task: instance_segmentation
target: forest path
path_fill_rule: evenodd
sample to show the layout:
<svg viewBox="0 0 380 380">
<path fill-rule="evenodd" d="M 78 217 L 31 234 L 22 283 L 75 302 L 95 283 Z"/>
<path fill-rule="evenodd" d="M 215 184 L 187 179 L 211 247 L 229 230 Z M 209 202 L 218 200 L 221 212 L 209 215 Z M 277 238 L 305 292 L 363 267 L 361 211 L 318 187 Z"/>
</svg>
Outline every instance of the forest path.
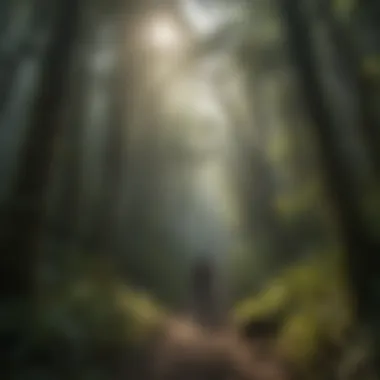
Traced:
<svg viewBox="0 0 380 380">
<path fill-rule="evenodd" d="M 268 339 L 257 338 L 252 340 L 243 337 L 234 326 L 229 325 L 219 326 L 202 326 L 194 321 L 190 316 L 169 317 L 154 346 L 151 367 L 154 379 L 167 380 L 167 379 L 212 380 L 233 379 L 286 380 L 291 378 L 283 362 Z"/>
</svg>

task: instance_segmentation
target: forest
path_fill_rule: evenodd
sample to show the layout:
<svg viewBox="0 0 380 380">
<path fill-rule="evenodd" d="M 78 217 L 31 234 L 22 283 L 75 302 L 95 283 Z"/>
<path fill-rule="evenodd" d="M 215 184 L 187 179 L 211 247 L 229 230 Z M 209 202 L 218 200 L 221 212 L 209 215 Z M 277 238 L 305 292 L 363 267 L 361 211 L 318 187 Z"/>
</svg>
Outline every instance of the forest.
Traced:
<svg viewBox="0 0 380 380">
<path fill-rule="evenodd" d="M 380 2 L 373 0 L 3 0 L 0 4 L 0 244 L 1 273 L 0 328 L 2 359 L 1 378 L 15 380 L 102 379 L 185 380 L 370 380 L 380 379 L 380 273 L 376 262 L 380 244 Z M 186 372 L 184 363 L 174 370 L 175 374 L 158 376 L 150 355 L 157 346 L 163 362 L 186 356 L 173 342 L 177 339 L 207 358 L 207 368 L 213 354 L 221 348 L 244 363 L 232 374 L 214 375 Z M 229 326 L 214 335 L 196 325 L 181 326 L 181 315 L 190 316 L 198 306 L 203 314 L 207 305 L 216 309 Z M 198 291 L 206 306 L 192 296 L 191 276 L 196 262 L 208 261 L 215 287 L 208 300 L 205 287 Z M 270 353 L 266 359 L 254 351 L 270 341 Z M 279 359 L 287 369 L 276 373 Z"/>
</svg>

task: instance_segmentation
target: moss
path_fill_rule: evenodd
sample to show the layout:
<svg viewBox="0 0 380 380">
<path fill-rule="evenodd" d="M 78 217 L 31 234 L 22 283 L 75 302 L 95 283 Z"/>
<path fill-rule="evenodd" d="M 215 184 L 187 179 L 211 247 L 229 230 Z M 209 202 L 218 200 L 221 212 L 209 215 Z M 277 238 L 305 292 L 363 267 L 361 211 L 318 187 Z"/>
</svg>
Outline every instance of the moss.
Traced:
<svg viewBox="0 0 380 380">
<path fill-rule="evenodd" d="M 289 299 L 289 294 L 288 289 L 280 278 L 263 292 L 256 297 L 253 297 L 243 301 L 236 306 L 233 312 L 232 318 L 234 322 L 239 325 L 243 325 L 253 319 L 268 316 L 275 314 L 280 310 L 287 306 Z"/>
<path fill-rule="evenodd" d="M 352 322 L 352 306 L 346 283 L 342 259 L 342 253 L 337 246 L 335 250 L 326 252 L 313 259 L 286 269 L 283 273 L 269 283 L 261 293 L 254 297 L 249 298 L 236 305 L 233 311 L 233 318 L 237 324 L 243 325 L 252 320 L 261 319 L 266 316 L 271 317 L 276 314 L 284 316 L 282 328 L 280 332 L 278 342 L 281 349 L 289 359 L 302 366 L 310 365 L 316 357 L 323 344 L 326 340 L 338 345 L 342 342 L 346 330 Z"/>
<path fill-rule="evenodd" d="M 157 303 L 145 293 L 137 291 L 130 287 L 113 273 L 110 267 L 89 260 L 92 265 L 75 265 L 74 270 L 67 274 L 67 281 L 54 287 L 41 290 L 36 315 L 35 332 L 39 340 L 48 340 L 52 337 L 65 340 L 102 342 L 128 343 L 135 344 L 142 340 L 154 325 L 160 322 L 165 313 Z"/>
<path fill-rule="evenodd" d="M 318 348 L 318 343 L 320 339 L 318 327 L 318 322 L 315 315 L 311 312 L 299 311 L 298 313 L 294 313 L 286 322 L 280 336 L 279 341 L 280 350 L 290 359 L 298 363 L 309 363 L 310 359 L 316 356 Z"/>
</svg>

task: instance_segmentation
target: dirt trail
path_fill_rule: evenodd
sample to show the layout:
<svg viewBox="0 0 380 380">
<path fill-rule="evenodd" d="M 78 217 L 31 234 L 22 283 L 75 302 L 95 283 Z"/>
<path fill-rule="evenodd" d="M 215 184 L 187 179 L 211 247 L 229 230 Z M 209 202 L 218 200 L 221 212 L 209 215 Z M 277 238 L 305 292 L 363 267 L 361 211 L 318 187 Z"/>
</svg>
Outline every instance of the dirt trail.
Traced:
<svg viewBox="0 0 380 380">
<path fill-rule="evenodd" d="M 267 329 L 268 324 L 261 324 L 253 323 L 253 329 L 241 328 L 242 332 L 235 326 L 227 321 L 227 311 L 223 311 L 220 306 L 221 300 L 218 290 L 220 283 L 217 277 L 215 264 L 205 256 L 194 263 L 191 274 L 190 283 L 190 298 L 192 302 L 192 311 L 188 314 L 169 317 L 157 330 L 156 334 L 153 338 L 148 361 L 150 372 L 149 380 L 283 380 L 287 380 L 291 378 L 280 355 L 276 352 L 273 338 L 276 331 Z"/>
<path fill-rule="evenodd" d="M 175 317 L 167 321 L 158 336 L 152 351 L 152 378 L 159 380 L 221 380 L 225 379 L 258 380 L 287 380 L 291 378 L 279 356 L 266 339 L 247 339 L 232 327 L 226 326 L 212 328 L 201 326 L 186 316 L 184 317 Z"/>
</svg>

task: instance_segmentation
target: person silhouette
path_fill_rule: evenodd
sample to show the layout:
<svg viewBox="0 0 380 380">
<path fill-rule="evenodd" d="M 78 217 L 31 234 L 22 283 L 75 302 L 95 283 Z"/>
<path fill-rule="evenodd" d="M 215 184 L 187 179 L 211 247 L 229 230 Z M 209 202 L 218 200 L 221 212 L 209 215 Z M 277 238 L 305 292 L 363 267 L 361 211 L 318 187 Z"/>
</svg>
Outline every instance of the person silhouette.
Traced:
<svg viewBox="0 0 380 380">
<path fill-rule="evenodd" d="M 218 303 L 216 288 L 215 267 L 211 259 L 207 257 L 200 257 L 193 264 L 191 272 L 191 283 L 193 303 L 193 311 L 196 321 L 205 326 L 210 327 L 216 326 L 219 322 Z"/>
</svg>

